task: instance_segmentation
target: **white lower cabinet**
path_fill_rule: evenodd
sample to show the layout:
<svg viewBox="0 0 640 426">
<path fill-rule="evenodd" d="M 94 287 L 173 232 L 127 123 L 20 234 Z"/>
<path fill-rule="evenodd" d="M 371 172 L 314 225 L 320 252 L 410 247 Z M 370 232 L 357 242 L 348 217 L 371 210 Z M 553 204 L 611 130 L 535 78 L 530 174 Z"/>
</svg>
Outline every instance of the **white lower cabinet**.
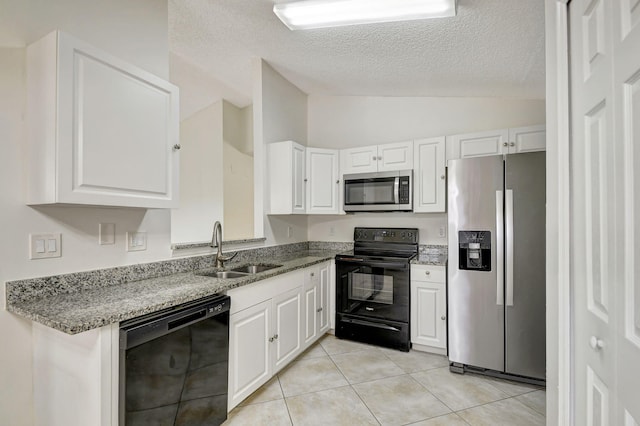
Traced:
<svg viewBox="0 0 640 426">
<path fill-rule="evenodd" d="M 411 340 L 413 349 L 442 354 L 446 354 L 447 340 L 446 303 L 446 270 L 444 266 L 421 265 L 411 265 Z"/>
<path fill-rule="evenodd" d="M 228 291 L 231 301 L 229 356 L 229 384 L 228 407 L 229 411 L 265 383 L 275 374 L 313 343 L 329 329 L 329 323 L 331 276 L 331 261 L 303 269 Z"/>
<path fill-rule="evenodd" d="M 331 271 L 330 263 L 306 269 L 304 292 L 305 306 L 304 343 L 307 347 L 330 329 L 330 315 L 331 307 L 330 305 Z"/>
</svg>

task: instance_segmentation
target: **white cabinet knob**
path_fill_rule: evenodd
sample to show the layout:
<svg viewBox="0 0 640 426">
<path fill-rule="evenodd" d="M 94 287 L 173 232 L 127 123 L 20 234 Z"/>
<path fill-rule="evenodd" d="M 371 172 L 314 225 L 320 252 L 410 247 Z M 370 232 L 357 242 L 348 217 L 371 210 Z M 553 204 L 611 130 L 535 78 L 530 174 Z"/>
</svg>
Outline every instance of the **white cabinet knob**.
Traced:
<svg viewBox="0 0 640 426">
<path fill-rule="evenodd" d="M 504 142 L 503 145 L 505 147 L 509 146 L 508 145 L 508 142 Z"/>
<path fill-rule="evenodd" d="M 441 178 L 443 181 L 445 179 L 445 175 L 441 175 L 440 179 Z"/>
<path fill-rule="evenodd" d="M 603 348 L 604 344 L 603 340 L 600 339 L 595 336 L 591 336 L 589 343 L 592 349 L 597 351 Z"/>
<path fill-rule="evenodd" d="M 442 321 L 446 320 L 446 316 L 442 315 L 441 318 L 441 320 L 444 320 Z"/>
<path fill-rule="evenodd" d="M 430 271 L 429 270 L 425 270 L 425 275 L 430 275 Z"/>
<path fill-rule="evenodd" d="M 511 142 L 510 145 L 512 147 L 516 146 L 515 145 L 515 142 Z"/>
<path fill-rule="evenodd" d="M 378 159 L 376 158 L 378 157 L 374 156 L 372 157 L 373 161 L 376 161 Z"/>
</svg>

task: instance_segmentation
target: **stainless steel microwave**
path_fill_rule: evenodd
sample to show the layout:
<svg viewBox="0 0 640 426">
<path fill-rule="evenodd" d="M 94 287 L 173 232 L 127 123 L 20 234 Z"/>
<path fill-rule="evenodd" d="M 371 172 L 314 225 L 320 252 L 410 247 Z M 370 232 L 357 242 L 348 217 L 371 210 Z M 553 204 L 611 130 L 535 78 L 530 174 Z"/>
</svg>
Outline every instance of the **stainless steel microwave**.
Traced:
<svg viewBox="0 0 640 426">
<path fill-rule="evenodd" d="M 399 171 L 353 174 L 344 174 L 344 212 L 351 212 L 413 211 L 412 197 L 413 187 L 412 179 L 413 171 L 408 169 Z"/>
</svg>

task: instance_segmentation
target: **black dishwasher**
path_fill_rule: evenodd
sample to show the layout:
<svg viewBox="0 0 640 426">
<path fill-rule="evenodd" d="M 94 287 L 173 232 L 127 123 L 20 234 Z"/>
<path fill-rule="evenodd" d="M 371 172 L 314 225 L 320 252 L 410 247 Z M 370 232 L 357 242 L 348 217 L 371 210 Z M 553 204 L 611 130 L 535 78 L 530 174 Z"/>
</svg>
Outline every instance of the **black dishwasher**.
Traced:
<svg viewBox="0 0 640 426">
<path fill-rule="evenodd" d="M 216 295 L 123 322 L 120 327 L 119 426 L 154 425 L 219 425 L 227 419 L 228 362 L 229 346 L 229 319 L 230 297 L 223 295 Z"/>
</svg>

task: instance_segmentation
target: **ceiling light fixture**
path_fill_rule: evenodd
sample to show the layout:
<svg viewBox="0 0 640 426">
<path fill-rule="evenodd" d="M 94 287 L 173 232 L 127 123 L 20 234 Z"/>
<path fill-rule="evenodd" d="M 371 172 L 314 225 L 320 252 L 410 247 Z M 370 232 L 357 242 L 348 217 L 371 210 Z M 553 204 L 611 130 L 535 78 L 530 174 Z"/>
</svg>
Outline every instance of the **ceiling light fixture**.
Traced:
<svg viewBox="0 0 640 426">
<path fill-rule="evenodd" d="M 456 16 L 456 0 L 307 0 L 276 4 L 272 10 L 287 27 L 292 30 L 321 28 L 363 24 L 413 20 Z"/>
</svg>

